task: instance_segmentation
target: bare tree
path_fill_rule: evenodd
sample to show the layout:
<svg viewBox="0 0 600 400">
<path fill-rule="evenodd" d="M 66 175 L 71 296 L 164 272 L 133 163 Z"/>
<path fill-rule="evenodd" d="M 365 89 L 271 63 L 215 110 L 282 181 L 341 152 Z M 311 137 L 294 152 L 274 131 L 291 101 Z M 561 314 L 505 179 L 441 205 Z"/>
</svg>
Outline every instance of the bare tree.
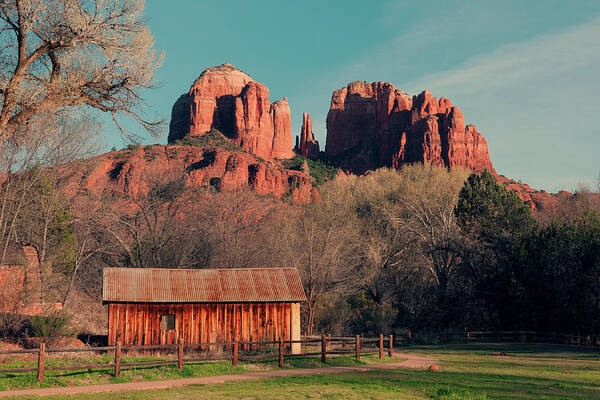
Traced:
<svg viewBox="0 0 600 400">
<path fill-rule="evenodd" d="M 108 236 L 103 226 L 103 218 L 105 214 L 105 207 L 102 203 L 94 205 L 93 208 L 86 209 L 84 213 L 80 213 L 74 216 L 73 225 L 75 234 L 78 239 L 76 251 L 73 261 L 73 268 L 68 278 L 68 283 L 62 299 L 63 307 L 67 307 L 68 302 L 71 298 L 75 284 L 80 278 L 80 273 L 87 263 L 95 257 L 102 254 L 113 254 L 115 245 Z"/>
<path fill-rule="evenodd" d="M 131 116 L 150 132 L 156 132 L 158 124 L 144 119 L 138 109 L 142 103 L 141 90 L 150 87 L 154 71 L 162 63 L 162 55 L 158 56 L 153 49 L 154 41 L 149 29 L 142 21 L 144 0 L 8 0 L 0 2 L 0 143 L 10 138 L 19 141 L 24 127 L 42 114 L 80 106 L 86 106 L 111 114 L 119 127 L 117 116 L 124 114 Z"/>
<path fill-rule="evenodd" d="M 468 175 L 468 171 L 461 169 L 448 170 L 444 168 L 428 165 L 413 165 L 404 167 L 400 172 L 401 180 L 396 191 L 392 193 L 389 203 L 384 205 L 384 211 L 392 224 L 399 227 L 413 250 L 417 252 L 425 262 L 412 265 L 416 267 L 423 266 L 437 286 L 444 292 L 447 288 L 449 277 L 456 272 L 460 259 L 460 253 L 458 244 L 460 239 L 460 232 L 455 219 L 454 208 L 458 199 L 458 193 Z"/>
<path fill-rule="evenodd" d="M 257 195 L 248 188 L 241 188 L 234 191 L 210 194 L 204 196 L 196 201 L 198 218 L 197 222 L 198 228 L 205 232 L 211 247 L 210 263 L 215 266 L 244 268 L 249 267 L 269 267 L 281 265 L 281 259 L 273 250 L 274 243 L 280 235 L 282 222 L 288 212 L 292 212 L 293 206 L 280 202 L 275 199 Z"/>
<path fill-rule="evenodd" d="M 315 312 L 326 296 L 333 294 L 348 294 L 362 284 L 361 272 L 360 231 L 357 218 L 352 206 L 353 200 L 346 195 L 347 191 L 341 186 L 331 186 L 323 188 L 320 201 L 307 206 L 293 218 L 287 226 L 287 232 L 283 235 L 282 252 L 286 259 L 286 265 L 297 267 L 302 277 L 307 297 L 307 334 L 313 334 L 315 322 Z"/>
<path fill-rule="evenodd" d="M 13 141 L 6 141 L 0 144 L 0 169 L 2 178 L 0 182 L 0 264 L 4 259 L 9 242 L 26 242 L 35 246 L 41 257 L 41 262 L 45 261 L 50 239 L 49 231 L 51 222 L 57 217 L 57 212 L 67 207 L 57 186 L 61 168 L 78 158 L 89 154 L 95 150 L 95 143 L 92 138 L 96 136 L 100 126 L 84 114 L 71 114 L 66 120 L 63 115 L 48 114 L 23 130 L 21 141 L 17 144 Z"/>
</svg>

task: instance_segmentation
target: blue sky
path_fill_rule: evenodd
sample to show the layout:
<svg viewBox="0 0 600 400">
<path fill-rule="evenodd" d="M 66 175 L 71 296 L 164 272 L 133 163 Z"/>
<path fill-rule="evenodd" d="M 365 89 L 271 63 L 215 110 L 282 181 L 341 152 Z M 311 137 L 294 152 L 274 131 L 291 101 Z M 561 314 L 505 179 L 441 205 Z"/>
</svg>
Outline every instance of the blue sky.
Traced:
<svg viewBox="0 0 600 400">
<path fill-rule="evenodd" d="M 269 88 L 271 101 L 287 96 L 292 110 L 292 130 L 298 134 L 303 112 L 312 113 L 314 133 L 321 144 L 325 143 L 325 122 L 332 91 L 354 80 L 388 81 L 411 95 L 428 88 L 437 97 L 445 96 L 462 109 L 467 122 L 475 124 L 488 141 L 492 162 L 499 173 L 545 190 L 575 189 L 579 183 L 595 184 L 600 170 L 600 8 L 600 1 L 431 1 L 289 1 L 147 0 L 146 19 L 156 39 L 156 47 L 165 53 L 165 63 L 156 75 L 157 88 L 147 93 L 147 114 L 161 113 L 168 121 L 172 104 L 205 68 L 230 62 Z M 115 128 L 107 123 L 107 145 L 123 146 Z M 166 131 L 160 142 L 166 143 Z M 152 137 L 146 143 L 157 142 Z"/>
</svg>

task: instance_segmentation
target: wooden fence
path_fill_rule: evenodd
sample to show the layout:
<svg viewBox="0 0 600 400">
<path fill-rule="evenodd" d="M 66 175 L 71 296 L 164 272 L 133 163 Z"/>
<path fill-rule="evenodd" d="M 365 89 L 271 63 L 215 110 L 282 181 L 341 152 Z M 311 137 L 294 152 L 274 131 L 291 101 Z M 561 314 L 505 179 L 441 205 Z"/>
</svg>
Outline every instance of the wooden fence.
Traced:
<svg viewBox="0 0 600 400">
<path fill-rule="evenodd" d="M 235 367 L 239 361 L 256 361 L 277 358 L 279 367 L 283 367 L 284 359 L 294 357 L 320 356 L 322 363 L 326 363 L 329 355 L 353 354 L 358 361 L 363 354 L 379 354 L 379 359 L 383 359 L 385 352 L 391 358 L 395 346 L 412 344 L 411 334 L 396 337 L 380 335 L 376 337 L 337 337 L 329 335 L 317 336 L 306 336 L 301 340 L 292 341 L 281 338 L 276 341 L 239 341 L 235 339 L 231 342 L 193 343 L 184 343 L 181 338 L 177 344 L 162 345 L 122 346 L 118 340 L 115 346 L 47 349 L 44 343 L 40 343 L 39 348 L 31 349 L 0 351 L 0 355 L 29 354 L 37 354 L 38 358 L 37 367 L 6 369 L 0 369 L 0 373 L 16 373 L 37 371 L 39 381 L 43 383 L 46 370 L 63 370 L 67 371 L 114 368 L 114 377 L 120 376 L 121 368 L 175 364 L 182 370 L 185 363 L 190 363 L 207 361 L 230 360 Z M 544 343 L 581 346 L 590 345 L 589 338 L 579 336 L 555 333 L 544 333 L 524 331 L 493 331 L 489 332 L 470 332 L 443 335 L 443 342 L 448 343 L 471 343 L 482 342 L 519 343 Z M 95 364 L 60 366 L 46 366 L 46 354 L 59 353 L 81 353 L 83 352 L 102 353 L 113 352 L 115 361 L 105 364 Z M 131 362 L 121 362 L 122 353 L 137 351 L 142 352 L 166 351 L 177 356 L 172 359 Z M 290 344 L 300 343 L 303 351 L 298 354 L 290 354 Z M 265 354 L 251 354 L 258 351 Z M 220 354 L 211 350 L 221 350 Z"/>
<path fill-rule="evenodd" d="M 593 339 L 588 336 L 582 336 L 552 332 L 514 331 L 471 331 L 463 333 L 455 333 L 442 335 L 442 341 L 445 343 L 465 343 L 488 342 L 511 343 L 527 343 L 569 345 L 580 346 L 595 346 L 599 343 L 593 343 Z"/>
<path fill-rule="evenodd" d="M 45 371 L 52 370 L 82 370 L 114 368 L 114 377 L 120 376 L 121 368 L 143 366 L 153 366 L 169 364 L 176 364 L 181 371 L 186 363 L 223 360 L 231 360 L 233 366 L 237 366 L 239 361 L 253 361 L 278 358 L 278 366 L 283 367 L 284 359 L 292 357 L 320 356 L 322 362 L 327 363 L 328 355 L 351 354 L 358 360 L 364 354 L 379 354 L 379 359 L 383 359 L 385 351 L 391 358 L 393 354 L 394 342 L 394 335 L 386 336 L 382 334 L 375 338 L 368 338 L 358 335 L 354 337 L 333 337 L 324 335 L 319 338 L 306 338 L 302 340 L 286 341 L 281 338 L 276 341 L 253 341 L 243 342 L 235 339 L 231 342 L 191 343 L 185 343 L 180 338 L 177 344 L 163 345 L 122 346 L 118 340 L 115 346 L 75 348 L 66 348 L 46 349 L 45 343 L 40 343 L 39 348 L 31 349 L 0 351 L 0 355 L 25 354 L 37 354 L 38 358 L 37 367 L 6 369 L 0 369 L 0 373 L 13 373 L 37 371 L 39 382 L 44 382 Z M 114 361 L 107 364 L 95 364 L 60 366 L 46 366 L 46 355 L 50 353 L 81 353 L 84 352 L 101 353 L 114 352 Z M 164 360 L 157 360 L 133 362 L 121 362 L 123 352 L 134 351 L 148 352 L 163 350 L 175 354 L 176 358 Z M 305 351 L 298 354 L 290 354 L 288 345 L 300 343 Z M 250 352 L 263 350 L 265 354 L 240 354 L 240 348 L 246 349 Z M 224 350 L 221 354 L 211 354 L 212 349 Z M 272 350 L 277 349 L 276 353 L 266 354 L 268 347 Z M 189 353 L 195 350 L 197 353 L 186 357 L 186 349 Z M 198 352 L 207 352 L 199 357 Z"/>
</svg>

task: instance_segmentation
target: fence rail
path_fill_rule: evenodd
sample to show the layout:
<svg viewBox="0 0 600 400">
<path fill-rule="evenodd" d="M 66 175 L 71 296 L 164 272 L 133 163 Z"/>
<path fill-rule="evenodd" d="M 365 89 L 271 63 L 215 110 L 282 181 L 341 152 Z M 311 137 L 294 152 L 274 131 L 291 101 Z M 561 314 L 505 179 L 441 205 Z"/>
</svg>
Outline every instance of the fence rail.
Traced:
<svg viewBox="0 0 600 400">
<path fill-rule="evenodd" d="M 141 366 L 152 366 L 176 364 L 181 371 L 185 363 L 212 361 L 231 361 L 234 366 L 238 366 L 238 361 L 249 361 L 277 359 L 279 367 L 283 367 L 285 358 L 309 356 L 320 356 L 322 362 L 326 364 L 328 355 L 353 354 L 358 361 L 362 355 L 377 354 L 382 360 L 386 351 L 389 357 L 393 356 L 394 346 L 411 344 L 411 333 L 400 336 L 385 336 L 381 334 L 377 337 L 362 337 L 358 335 L 350 337 L 324 335 L 319 337 L 315 336 L 306 336 L 301 340 L 283 340 L 283 338 L 273 341 L 240 341 L 220 342 L 186 343 L 181 339 L 175 344 L 123 346 L 117 341 L 115 346 L 76 348 L 62 348 L 46 349 L 45 343 L 40 343 L 39 348 L 0 351 L 0 355 L 25 354 L 37 354 L 38 362 L 36 367 L 0 369 L 0 373 L 38 372 L 38 380 L 43 383 L 46 370 L 70 370 L 113 369 L 115 378 L 120 376 L 121 368 Z M 568 334 L 521 331 L 492 331 L 486 332 L 478 331 L 461 334 L 443 335 L 444 343 L 469 343 L 490 341 L 501 342 L 544 343 L 576 345 L 590 345 L 590 338 Z M 82 352 L 102 353 L 114 353 L 114 361 L 104 364 L 96 364 L 61 366 L 46 366 L 46 355 L 53 353 L 83 353 Z M 155 350 L 166 350 L 177 357 L 172 359 L 131 362 L 121 362 L 122 353 L 132 351 L 152 351 Z M 240 354 L 240 346 L 252 352 L 253 349 L 266 351 L 267 346 L 274 346 L 277 353 L 263 354 Z M 292 344 L 302 344 L 303 352 L 296 354 L 291 354 L 285 350 Z M 185 349 L 189 350 L 198 349 L 207 352 L 202 356 L 185 356 Z M 209 353 L 212 348 L 227 349 L 227 352 L 216 355 Z"/>
<path fill-rule="evenodd" d="M 354 354 L 357 360 L 364 354 L 379 354 L 379 358 L 383 359 L 385 342 L 387 345 L 387 351 L 390 358 L 393 353 L 394 340 L 392 335 L 385 337 L 381 335 L 377 338 L 364 338 L 359 335 L 355 337 L 333 338 L 323 335 L 320 339 L 310 338 L 299 340 L 285 340 L 281 338 L 277 341 L 238 341 L 235 337 L 233 342 L 185 343 L 180 338 L 177 344 L 124 346 L 118 341 L 115 346 L 46 349 L 44 342 L 40 343 L 39 348 L 31 349 L 1 351 L 0 355 L 23 354 L 37 354 L 38 358 L 37 367 L 0 369 L 0 373 L 16 373 L 37 371 L 39 382 L 44 383 L 45 371 L 50 370 L 83 370 L 112 368 L 114 377 L 120 376 L 121 368 L 141 366 L 152 366 L 176 364 L 179 370 L 183 370 L 184 363 L 211 361 L 231 361 L 233 366 L 238 366 L 238 361 L 278 359 L 278 366 L 283 368 L 284 358 L 308 356 L 320 356 L 322 362 L 326 364 L 328 355 Z M 95 363 L 83 365 L 51 366 L 46 366 L 46 353 L 81 353 L 83 352 L 113 352 L 115 361 L 104 364 Z M 121 362 L 122 352 L 133 351 L 151 351 L 153 350 L 167 350 L 175 353 L 176 358 L 164 360 L 156 360 L 133 362 Z M 209 349 L 213 346 L 217 348 L 230 348 L 230 352 L 215 356 L 208 354 L 202 357 L 185 357 L 185 349 Z M 246 345 L 250 348 L 263 348 L 267 345 L 275 345 L 277 349 L 277 354 L 244 355 L 240 353 L 240 345 Z M 308 351 L 295 354 L 286 353 L 286 345 L 300 343 Z M 378 343 L 377 347 L 369 348 L 360 346 L 366 343 Z M 346 351 L 346 344 L 352 342 L 354 349 L 350 347 Z"/>
<path fill-rule="evenodd" d="M 544 344 L 542 343 L 553 344 L 583 346 L 596 346 L 600 343 L 594 343 L 594 339 L 588 336 L 582 336 L 553 332 L 516 331 L 470 331 L 459 334 L 452 334 L 444 335 L 442 339 L 446 343 L 458 342 L 460 343 L 483 342 L 487 341 L 502 342 L 533 343 Z"/>
</svg>

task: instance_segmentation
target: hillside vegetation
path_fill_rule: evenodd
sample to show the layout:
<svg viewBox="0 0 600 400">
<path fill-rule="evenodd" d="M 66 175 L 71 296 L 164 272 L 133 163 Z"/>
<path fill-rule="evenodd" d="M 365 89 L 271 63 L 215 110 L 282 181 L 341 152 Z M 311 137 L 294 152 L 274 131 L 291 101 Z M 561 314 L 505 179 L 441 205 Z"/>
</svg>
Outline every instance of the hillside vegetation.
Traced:
<svg viewBox="0 0 600 400">
<path fill-rule="evenodd" d="M 45 297 L 66 303 L 66 308 L 81 331 L 103 333 L 106 326 L 100 300 L 102 268 L 112 266 L 192 268 L 290 266 L 300 270 L 308 300 L 303 306 L 303 325 L 307 333 L 359 334 L 400 333 L 411 331 L 416 341 L 435 342 L 446 332 L 469 330 L 527 330 L 587 335 L 589 344 L 597 343 L 600 326 L 600 290 L 595 283 L 600 277 L 600 217 L 593 197 L 582 191 L 549 214 L 535 214 L 513 193 L 508 191 L 487 172 L 478 175 L 461 168 L 450 169 L 420 164 L 406 166 L 399 170 L 380 169 L 364 176 L 334 174 L 332 167 L 312 162 L 311 176 L 321 177 L 320 201 L 301 206 L 242 189 L 231 191 L 185 188 L 180 181 L 154 181 L 147 195 L 122 200 L 131 205 L 124 211 L 118 197 L 109 198 L 90 214 L 88 203 L 65 203 L 59 187 L 44 187 L 44 197 L 34 190 L 22 214 L 29 216 L 16 224 L 16 233 L 38 248 L 46 247 L 46 259 L 54 261 L 54 272 L 43 279 Z M 37 200 L 52 199 L 54 218 L 49 220 L 47 236 L 36 236 Z M 289 162 L 288 167 L 299 167 L 302 157 Z M 15 330 L 4 325 L 4 335 Z"/>
</svg>

